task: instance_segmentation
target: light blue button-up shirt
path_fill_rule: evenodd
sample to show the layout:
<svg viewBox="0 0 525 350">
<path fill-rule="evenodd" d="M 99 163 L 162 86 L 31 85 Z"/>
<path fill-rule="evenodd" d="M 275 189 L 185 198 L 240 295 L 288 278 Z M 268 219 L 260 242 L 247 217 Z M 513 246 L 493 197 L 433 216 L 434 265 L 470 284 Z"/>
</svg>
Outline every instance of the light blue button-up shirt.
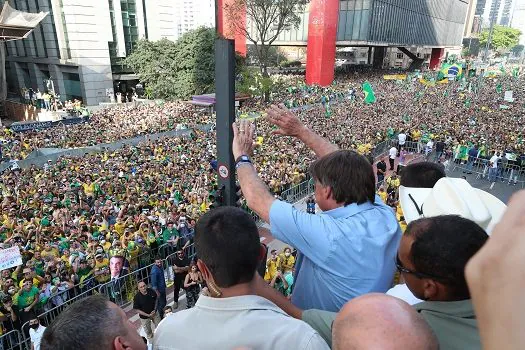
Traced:
<svg viewBox="0 0 525 350">
<path fill-rule="evenodd" d="M 295 209 L 291 204 L 275 200 L 270 208 L 270 221 L 272 236 L 298 249 L 301 255 L 296 268 L 296 278 L 291 301 L 301 309 L 318 309 L 336 312 L 348 301 L 355 297 L 372 292 L 385 292 L 391 287 L 395 270 L 395 258 L 402 233 L 393 211 L 377 195 L 374 203 L 352 204 L 315 215 Z"/>
</svg>

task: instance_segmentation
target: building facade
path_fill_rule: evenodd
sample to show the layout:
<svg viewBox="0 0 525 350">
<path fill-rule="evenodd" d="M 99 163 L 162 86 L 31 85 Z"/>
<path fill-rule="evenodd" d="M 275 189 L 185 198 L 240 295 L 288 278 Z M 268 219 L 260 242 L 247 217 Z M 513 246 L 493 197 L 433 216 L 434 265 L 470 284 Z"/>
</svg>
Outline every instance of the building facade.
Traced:
<svg viewBox="0 0 525 350">
<path fill-rule="evenodd" d="M 175 15 L 174 19 L 176 26 L 176 37 L 178 38 L 188 31 L 202 26 L 209 27 L 215 27 L 215 4 L 214 0 L 173 0 Z"/>
<path fill-rule="evenodd" d="M 117 85 L 115 81 L 124 82 L 135 78 L 123 69 L 122 60 L 130 54 L 139 38 L 158 40 L 164 37 L 172 40 L 176 40 L 176 26 L 174 21 L 175 9 L 171 0 L 98 0 L 94 1 L 76 0 L 10 0 L 11 6 L 19 10 L 29 12 L 45 11 L 50 13 L 27 39 L 6 43 L 6 71 L 9 96 L 19 96 L 22 89 L 47 90 L 44 80 L 51 80 L 55 93 L 59 94 L 62 100 L 77 98 L 82 100 L 86 105 L 96 105 L 102 102 L 109 102 Z M 0 0 L 1 5 L 6 0 Z"/>
<path fill-rule="evenodd" d="M 476 15 L 480 16 L 483 20 L 482 25 L 485 28 L 489 27 L 492 21 L 498 25 L 507 26 L 511 25 L 512 16 L 515 5 L 522 0 L 478 0 L 476 8 Z"/>
</svg>

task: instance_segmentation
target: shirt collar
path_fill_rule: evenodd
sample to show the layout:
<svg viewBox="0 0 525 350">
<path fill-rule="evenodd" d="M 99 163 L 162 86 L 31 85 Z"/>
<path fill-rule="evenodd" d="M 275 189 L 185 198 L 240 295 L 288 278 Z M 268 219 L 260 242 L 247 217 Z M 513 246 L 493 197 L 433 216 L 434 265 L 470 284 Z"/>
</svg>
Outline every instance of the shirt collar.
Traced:
<svg viewBox="0 0 525 350">
<path fill-rule="evenodd" d="M 474 308 L 471 299 L 465 299 L 467 300 L 455 301 L 450 301 L 446 302 L 440 301 L 428 301 L 413 305 L 417 311 L 427 311 L 445 314 L 462 318 L 475 318 Z"/>
<path fill-rule="evenodd" d="M 355 203 L 348 205 L 340 207 L 321 213 L 321 215 L 328 215 L 334 218 L 349 217 L 360 213 L 370 209 L 374 208 L 374 203 L 367 202 L 359 205 Z M 375 201 L 381 200 L 376 194 Z"/>
<path fill-rule="evenodd" d="M 254 310 L 271 310 L 282 314 L 288 316 L 285 312 L 267 299 L 254 295 L 245 295 L 241 296 L 224 298 L 214 298 L 206 296 L 200 296 L 196 303 L 196 307 L 216 311 L 231 311 Z"/>
</svg>

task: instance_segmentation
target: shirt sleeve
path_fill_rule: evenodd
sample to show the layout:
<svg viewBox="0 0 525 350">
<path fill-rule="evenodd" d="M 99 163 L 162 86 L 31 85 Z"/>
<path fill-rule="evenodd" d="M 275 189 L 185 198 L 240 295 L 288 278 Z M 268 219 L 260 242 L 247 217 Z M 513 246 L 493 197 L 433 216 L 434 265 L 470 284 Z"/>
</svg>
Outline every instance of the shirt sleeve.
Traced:
<svg viewBox="0 0 525 350">
<path fill-rule="evenodd" d="M 330 251 L 330 230 L 327 224 L 321 215 L 309 214 L 294 208 L 291 204 L 281 201 L 275 200 L 272 204 L 270 210 L 270 218 L 271 232 L 273 237 L 296 248 L 309 259 L 320 265 L 324 262 Z"/>
<path fill-rule="evenodd" d="M 157 271 L 155 270 L 153 270 L 151 274 L 151 285 L 153 289 L 157 290 L 158 288 L 158 281 Z"/>
<path fill-rule="evenodd" d="M 336 317 L 337 313 L 313 309 L 303 311 L 302 316 L 302 320 L 311 326 L 330 347 L 332 346 L 332 324 Z"/>
</svg>

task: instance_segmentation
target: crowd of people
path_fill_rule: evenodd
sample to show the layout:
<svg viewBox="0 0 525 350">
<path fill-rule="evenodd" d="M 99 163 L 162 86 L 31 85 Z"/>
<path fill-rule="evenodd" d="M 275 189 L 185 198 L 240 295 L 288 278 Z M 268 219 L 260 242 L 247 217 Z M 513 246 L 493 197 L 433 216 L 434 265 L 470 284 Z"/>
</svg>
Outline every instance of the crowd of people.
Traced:
<svg viewBox="0 0 525 350">
<path fill-rule="evenodd" d="M 272 225 L 272 235 L 300 251 L 297 262 L 289 247 L 280 252 L 268 252 L 266 282 L 301 309 L 338 312 L 348 300 L 372 291 L 387 292 L 396 266 L 395 256 L 402 231 L 410 232 L 399 188 L 403 186 L 403 177 L 389 176 L 378 194 L 387 205 L 375 204 L 376 181 L 380 179 L 381 171 L 369 181 L 360 185 L 366 190 L 359 191 L 352 182 L 343 184 L 357 192 L 345 196 L 343 189 L 332 193 L 329 177 L 324 177 L 333 162 L 333 175 L 347 171 L 344 166 L 364 168 L 371 164 L 362 162 L 379 142 L 395 137 L 435 148 L 436 153 L 459 155 L 461 148 L 478 150 L 477 156 L 490 156 L 495 152 L 521 154 L 525 149 L 522 143 L 523 79 L 503 76 L 497 80 L 474 78 L 465 81 L 426 87 L 415 77 L 400 81 L 383 80 L 382 72 L 367 71 L 336 80 L 332 86 L 325 88 L 308 88 L 295 76 L 289 81 L 290 87 L 273 96 L 274 108 L 260 100 L 251 100 L 241 108 L 241 114 L 257 110 L 263 117 L 235 132 L 249 128 L 256 147 L 251 154 L 257 173 L 247 173 L 246 166 L 238 167 L 238 174 L 247 206 Z M 9 170 L 0 175 L 1 248 L 20 247 L 24 264 L 2 272 L 1 295 L 4 332 L 33 321 L 35 315 L 61 305 L 72 295 L 108 282 L 125 270 L 129 272 L 151 264 L 163 244 L 170 247 L 169 252 L 184 251 L 192 241 L 196 222 L 208 213 L 217 189 L 215 132 L 197 130 L 196 125 L 213 124 L 213 116 L 206 111 L 178 102 L 112 108 L 94 113 L 86 123 L 20 133 L 4 129 L 1 134 L 3 159 L 23 159 L 34 149 L 45 147 L 72 148 L 99 144 L 176 129 L 191 128 L 190 136 L 141 141 L 136 145 L 76 158 L 67 156 L 43 166 Z M 285 206 L 273 209 L 276 195 L 308 178 L 310 174 L 327 188 L 316 194 L 316 202 L 322 210 L 337 210 L 337 203 L 365 205 L 372 203 L 381 208 L 363 215 L 359 228 L 365 232 L 385 231 L 376 253 L 366 251 L 373 261 L 357 263 L 354 255 L 345 251 L 328 263 L 326 257 L 334 243 L 324 242 L 319 234 L 329 226 L 310 219 L 315 216 L 315 203 L 298 229 L 297 218 L 289 219 L 291 209 Z M 198 305 L 201 286 L 212 296 L 222 289 L 210 283 L 213 273 L 187 261 L 174 268 L 175 277 L 176 301 L 181 287 L 187 290 L 188 309 Z M 374 88 L 377 102 L 365 104 L 358 88 L 365 77 Z M 324 271 L 336 271 L 347 266 L 361 266 L 361 272 L 349 273 L 343 278 L 334 273 L 324 274 L 318 284 L 316 270 L 320 265 Z M 514 92 L 515 103 L 503 108 L 503 94 L 496 91 L 499 84 Z M 155 308 L 160 316 L 164 313 L 166 286 L 158 285 L 154 288 L 160 301 Z M 281 123 L 289 113 L 285 106 L 293 109 L 295 129 Z M 243 182 L 259 175 L 262 186 L 243 186 Z M 376 261 L 382 244 L 389 247 L 382 262 Z M 310 164 L 315 158 L 333 157 L 311 168 Z M 338 154 L 335 149 L 354 149 L 352 155 Z M 359 288 L 350 286 L 355 279 L 365 280 Z M 393 158 L 407 156 L 399 146 Z M 383 266 L 381 271 L 368 271 L 374 264 Z M 304 277 L 293 275 L 296 263 Z M 318 329 L 325 342 L 329 336 Z M 262 192 L 266 185 L 271 192 Z"/>
<path fill-rule="evenodd" d="M 262 180 L 253 161 L 255 124 L 245 120 L 234 125 L 233 153 L 236 159 L 236 172 L 248 206 L 271 225 L 271 232 L 274 237 L 298 249 L 299 255 L 291 298 L 276 291 L 269 281 L 292 251 L 286 247 L 284 258 L 271 250 L 265 278 L 257 272 L 266 255 L 255 222 L 246 211 L 230 206 L 207 211 L 195 225 L 196 279 L 205 283 L 210 293 L 199 297 L 193 308 L 168 315 L 157 325 L 153 335 L 153 349 L 192 348 L 227 348 L 368 349 L 372 348 L 407 349 L 521 349 L 523 342 L 519 330 L 524 321 L 514 299 L 506 300 L 500 306 L 494 303 L 501 296 L 517 298 L 523 287 L 521 280 L 509 283 L 515 274 L 511 267 L 523 267 L 522 217 L 524 196 L 523 192 L 507 206 L 489 193 L 472 187 L 464 179 L 447 177 L 442 166 L 433 162 L 417 162 L 402 168 L 398 196 L 408 226 L 402 231 L 393 211 L 376 195 L 376 180 L 372 165 L 366 158 L 354 151 L 343 150 L 308 128 L 292 113 L 284 107 L 273 106 L 268 111 L 268 121 L 277 126 L 277 133 L 298 138 L 319 157 L 311 166 L 316 202 L 323 214 L 305 213 L 274 197 Z M 85 301 L 93 310 L 86 310 L 84 303 L 75 303 L 42 332 L 41 349 L 96 346 L 109 349 L 124 347 L 146 349 L 120 310 L 104 298 L 92 297 Z M 90 328 L 103 336 L 94 338 L 75 331 L 81 322 L 86 327 L 100 318 L 100 313 L 115 322 L 111 332 L 101 330 L 99 325 L 92 324 Z M 155 323 L 154 302 L 150 303 L 143 315 Z M 95 315 L 77 323 L 68 321 L 87 313 Z M 139 297 L 156 297 L 141 285 Z M 396 272 L 400 278 L 399 283 L 394 283 Z M 159 292 L 157 284 L 153 283 L 153 290 Z"/>
</svg>

